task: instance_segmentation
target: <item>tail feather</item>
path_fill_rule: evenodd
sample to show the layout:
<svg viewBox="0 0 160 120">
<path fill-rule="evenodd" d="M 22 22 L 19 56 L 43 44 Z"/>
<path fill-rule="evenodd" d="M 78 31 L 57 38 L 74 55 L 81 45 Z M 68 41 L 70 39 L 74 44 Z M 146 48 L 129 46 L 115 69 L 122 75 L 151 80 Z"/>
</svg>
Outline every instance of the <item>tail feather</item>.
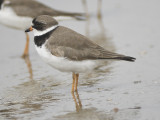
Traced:
<svg viewBox="0 0 160 120">
<path fill-rule="evenodd" d="M 86 15 L 84 14 L 80 14 L 73 17 L 78 20 L 83 20 L 81 21 L 86 20 Z"/>
<path fill-rule="evenodd" d="M 127 61 L 133 62 L 137 59 L 136 58 L 128 56 L 123 56 L 121 57 L 115 57 L 114 59 L 124 60 Z"/>
<path fill-rule="evenodd" d="M 102 50 L 101 53 L 103 54 L 99 54 L 101 55 L 97 57 L 100 59 L 110 59 L 119 60 L 123 60 L 133 62 L 137 59 L 136 58 L 124 55 L 112 52 L 106 50 Z"/>
<path fill-rule="evenodd" d="M 73 18 L 77 20 L 86 20 L 86 14 L 84 13 L 76 13 L 66 12 L 62 11 L 64 12 L 60 11 L 57 11 L 57 13 L 58 13 L 62 16 L 69 17 Z M 56 10 L 55 9 L 55 11 L 56 11 Z"/>
</svg>

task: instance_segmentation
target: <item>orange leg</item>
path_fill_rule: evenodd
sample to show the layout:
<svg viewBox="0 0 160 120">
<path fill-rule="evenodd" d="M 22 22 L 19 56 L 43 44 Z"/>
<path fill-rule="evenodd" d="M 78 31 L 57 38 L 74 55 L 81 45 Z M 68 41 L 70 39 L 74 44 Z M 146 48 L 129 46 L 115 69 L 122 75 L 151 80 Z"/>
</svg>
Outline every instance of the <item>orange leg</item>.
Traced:
<svg viewBox="0 0 160 120">
<path fill-rule="evenodd" d="M 26 42 L 24 52 L 22 56 L 22 58 L 24 58 L 28 56 L 29 54 L 29 36 L 26 32 Z"/>
<path fill-rule="evenodd" d="M 77 91 L 78 83 L 79 74 L 75 74 L 76 78 L 76 82 L 75 91 Z"/>
<path fill-rule="evenodd" d="M 76 110 L 78 113 L 81 109 L 82 111 L 82 106 L 81 101 L 79 97 L 78 91 L 77 91 L 74 93 L 75 92 L 72 92 L 72 96 L 75 103 Z M 76 97 L 75 94 L 75 93 L 76 93 Z"/>
<path fill-rule="evenodd" d="M 76 91 L 76 95 L 78 100 L 80 110 L 81 108 L 82 110 L 82 104 L 79 96 L 78 91 Z"/>
<path fill-rule="evenodd" d="M 72 84 L 72 91 L 70 92 L 74 92 L 75 81 L 76 77 L 75 75 L 77 74 L 73 73 L 72 74 L 73 81 Z"/>
<path fill-rule="evenodd" d="M 79 111 L 79 107 L 75 96 L 74 93 L 75 92 L 72 92 L 72 96 L 75 103 L 76 111 L 78 112 Z"/>
<path fill-rule="evenodd" d="M 25 57 L 25 60 L 24 58 L 26 65 L 27 63 L 28 70 L 30 75 L 30 79 L 33 80 L 33 75 L 31 62 L 29 57 Z"/>
</svg>

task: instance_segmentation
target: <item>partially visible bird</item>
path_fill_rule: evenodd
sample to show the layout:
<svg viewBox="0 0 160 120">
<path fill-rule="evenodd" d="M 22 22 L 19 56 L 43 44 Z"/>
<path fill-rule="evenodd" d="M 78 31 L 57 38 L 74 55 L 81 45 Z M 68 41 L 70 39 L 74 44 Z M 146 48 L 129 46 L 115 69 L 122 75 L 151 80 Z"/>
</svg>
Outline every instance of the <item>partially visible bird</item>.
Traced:
<svg viewBox="0 0 160 120">
<path fill-rule="evenodd" d="M 33 0 L 0 0 L 0 23 L 9 27 L 16 29 L 23 30 L 23 31 L 29 27 L 33 19 L 34 18 L 40 15 L 49 15 L 57 19 L 58 20 L 70 19 L 71 18 L 79 20 L 84 20 L 85 18 L 85 14 L 79 13 L 73 13 L 61 11 L 56 10 L 49 7 L 37 1 Z M 24 57 L 28 56 L 29 44 L 29 37 L 27 33 L 26 34 L 26 38 L 27 38 L 25 47 L 24 51 L 23 56 Z"/>
</svg>

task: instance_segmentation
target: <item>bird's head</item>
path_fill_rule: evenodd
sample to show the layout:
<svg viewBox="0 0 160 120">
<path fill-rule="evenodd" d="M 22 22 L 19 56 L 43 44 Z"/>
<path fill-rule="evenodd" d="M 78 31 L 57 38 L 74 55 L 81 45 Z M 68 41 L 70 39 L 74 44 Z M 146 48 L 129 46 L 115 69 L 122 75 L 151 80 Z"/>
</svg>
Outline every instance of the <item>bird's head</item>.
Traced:
<svg viewBox="0 0 160 120">
<path fill-rule="evenodd" d="M 58 23 L 55 19 L 50 16 L 46 15 L 41 15 L 33 19 L 31 27 L 26 30 L 25 31 L 25 32 L 29 32 L 33 30 L 35 34 L 36 31 L 37 32 L 42 33 L 43 31 L 43 33 L 49 29 L 57 26 L 58 24 Z"/>
</svg>

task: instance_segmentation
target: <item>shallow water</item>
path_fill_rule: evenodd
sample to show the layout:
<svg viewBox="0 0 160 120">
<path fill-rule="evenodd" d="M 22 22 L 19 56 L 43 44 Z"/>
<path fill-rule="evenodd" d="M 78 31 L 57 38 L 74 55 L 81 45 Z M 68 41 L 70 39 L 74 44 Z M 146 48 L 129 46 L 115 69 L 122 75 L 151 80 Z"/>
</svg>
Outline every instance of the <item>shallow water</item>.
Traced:
<svg viewBox="0 0 160 120">
<path fill-rule="evenodd" d="M 97 0 L 88 0 L 86 6 L 84 1 L 69 0 L 62 5 L 62 0 L 46 1 L 40 1 L 56 9 L 69 11 L 84 12 L 87 6 L 89 14 L 89 19 L 85 22 L 72 20 L 60 22 L 60 24 L 71 28 L 78 32 L 87 36 L 95 42 L 109 50 L 132 56 L 137 58 L 136 62 L 132 63 L 123 61 L 106 62 L 101 64 L 104 65 L 91 73 L 80 74 L 78 92 L 71 95 L 71 90 L 72 78 L 71 73 L 62 73 L 52 68 L 43 62 L 35 51 L 33 43 L 33 34 L 30 33 L 31 42 L 30 45 L 30 58 L 25 61 L 20 57 L 23 52 L 25 41 L 25 34 L 21 31 L 14 30 L 0 25 L 0 33 L 1 37 L 0 44 L 0 96 L 0 119 L 5 120 L 9 119 L 14 120 L 93 120 L 159 120 L 160 102 L 160 54 L 160 33 L 159 35 L 160 27 L 160 15 L 158 14 L 160 1 L 152 0 L 145 1 L 143 0 L 135 1 L 121 0 L 111 1 L 103 0 L 101 11 L 102 19 L 97 18 Z"/>
</svg>

